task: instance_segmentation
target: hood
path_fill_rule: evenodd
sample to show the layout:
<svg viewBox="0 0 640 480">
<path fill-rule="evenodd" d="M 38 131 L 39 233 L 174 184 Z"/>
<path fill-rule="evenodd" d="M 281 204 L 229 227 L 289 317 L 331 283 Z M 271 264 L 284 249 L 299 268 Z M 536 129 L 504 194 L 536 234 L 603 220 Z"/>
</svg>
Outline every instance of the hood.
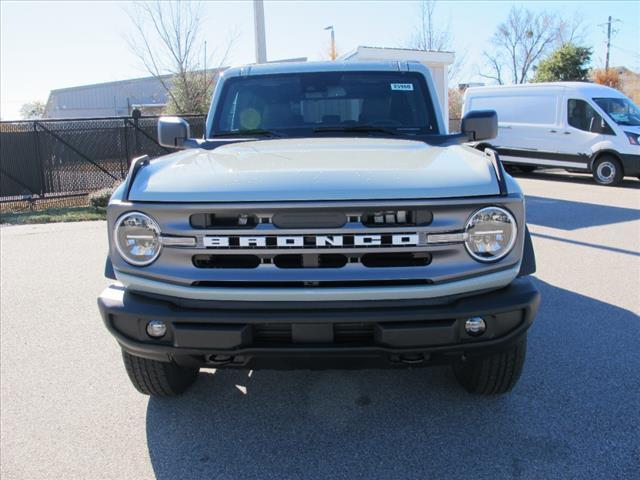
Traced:
<svg viewBox="0 0 640 480">
<path fill-rule="evenodd" d="M 193 149 L 182 151 L 156 159 L 140 170 L 130 192 L 129 199 L 133 201 L 166 202 L 233 202 L 272 201 L 420 199 L 494 195 L 499 193 L 499 187 L 491 163 L 479 152 L 464 146 L 435 147 L 418 141 L 380 138 L 299 138 L 254 141 L 229 144 L 213 150 Z"/>
</svg>

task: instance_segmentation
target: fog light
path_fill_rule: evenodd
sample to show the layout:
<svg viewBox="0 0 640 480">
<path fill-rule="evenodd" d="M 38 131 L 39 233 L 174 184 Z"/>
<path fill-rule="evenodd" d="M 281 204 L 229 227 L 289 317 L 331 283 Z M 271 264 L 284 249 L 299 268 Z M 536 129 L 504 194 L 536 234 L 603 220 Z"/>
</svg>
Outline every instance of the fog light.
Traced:
<svg viewBox="0 0 640 480">
<path fill-rule="evenodd" d="M 166 333 L 167 329 L 166 322 L 159 320 L 151 320 L 147 325 L 146 330 L 149 336 L 154 338 L 158 338 L 163 337 Z"/>
<path fill-rule="evenodd" d="M 465 329 L 468 334 L 474 336 L 478 336 L 484 333 L 486 329 L 486 323 L 482 317 L 472 317 L 467 319 L 465 323 Z"/>
</svg>

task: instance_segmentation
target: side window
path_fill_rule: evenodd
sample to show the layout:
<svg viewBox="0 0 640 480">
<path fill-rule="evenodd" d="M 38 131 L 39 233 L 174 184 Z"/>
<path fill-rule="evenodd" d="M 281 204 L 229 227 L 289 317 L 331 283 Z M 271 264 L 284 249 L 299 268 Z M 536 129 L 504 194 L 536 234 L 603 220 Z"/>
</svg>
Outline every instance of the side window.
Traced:
<svg viewBox="0 0 640 480">
<path fill-rule="evenodd" d="M 570 99 L 568 102 L 568 107 L 567 111 L 568 117 L 568 123 L 573 127 L 584 131 L 603 134 L 614 135 L 614 133 L 607 123 L 586 101 L 577 99 Z"/>
</svg>

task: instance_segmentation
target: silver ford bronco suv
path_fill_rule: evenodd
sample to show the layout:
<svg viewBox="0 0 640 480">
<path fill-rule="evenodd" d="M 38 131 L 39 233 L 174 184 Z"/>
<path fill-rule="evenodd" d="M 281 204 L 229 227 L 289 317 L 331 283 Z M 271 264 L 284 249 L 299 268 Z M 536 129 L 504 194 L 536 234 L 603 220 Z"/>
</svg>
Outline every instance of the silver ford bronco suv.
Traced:
<svg viewBox="0 0 640 480">
<path fill-rule="evenodd" d="M 161 118 L 157 127 L 160 144 L 182 150 L 154 159 L 143 157 L 133 160 L 128 176 L 111 198 L 108 209 L 109 253 L 104 274 L 115 281 L 97 299 L 105 325 L 120 344 L 127 373 L 138 391 L 152 395 L 181 394 L 195 381 L 200 368 L 344 368 L 407 367 L 451 363 L 457 379 L 470 393 L 499 394 L 513 389 L 525 363 L 526 333 L 536 314 L 540 294 L 527 276 L 535 271 L 534 253 L 525 221 L 524 193 L 504 170 L 495 152 L 474 150 L 462 143 L 495 137 L 498 123 L 495 111 L 471 111 L 462 119 L 461 134 L 447 134 L 429 69 L 413 62 L 339 62 L 254 65 L 226 70 L 217 83 L 202 139 L 191 138 L 188 124 L 178 117 Z"/>
</svg>

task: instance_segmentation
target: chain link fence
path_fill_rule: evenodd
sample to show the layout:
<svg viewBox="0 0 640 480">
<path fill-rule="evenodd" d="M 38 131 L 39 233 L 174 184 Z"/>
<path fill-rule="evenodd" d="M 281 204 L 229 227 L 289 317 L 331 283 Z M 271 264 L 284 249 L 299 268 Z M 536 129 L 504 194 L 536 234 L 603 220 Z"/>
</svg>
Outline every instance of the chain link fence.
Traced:
<svg viewBox="0 0 640 480">
<path fill-rule="evenodd" d="M 15 211 L 86 204 L 90 192 L 115 185 L 125 179 L 131 159 L 146 154 L 153 158 L 174 151 L 157 144 L 157 127 L 158 117 L 139 117 L 128 117 L 0 122 L 0 212 Z M 203 138 L 205 115 L 188 115 L 183 117 L 190 123 L 192 137 Z M 460 131 L 460 119 L 449 119 L 449 132 Z"/>
<path fill-rule="evenodd" d="M 157 144 L 157 127 L 158 117 L 111 117 L 113 118 L 46 120 L 0 122 L 0 210 L 7 211 L 65 206 L 86 203 L 87 193 L 119 183 L 126 175 L 131 158 L 146 154 L 153 158 L 174 151 Z M 187 116 L 183 117 L 190 123 L 192 137 L 203 137 L 205 117 L 201 115 Z"/>
</svg>

